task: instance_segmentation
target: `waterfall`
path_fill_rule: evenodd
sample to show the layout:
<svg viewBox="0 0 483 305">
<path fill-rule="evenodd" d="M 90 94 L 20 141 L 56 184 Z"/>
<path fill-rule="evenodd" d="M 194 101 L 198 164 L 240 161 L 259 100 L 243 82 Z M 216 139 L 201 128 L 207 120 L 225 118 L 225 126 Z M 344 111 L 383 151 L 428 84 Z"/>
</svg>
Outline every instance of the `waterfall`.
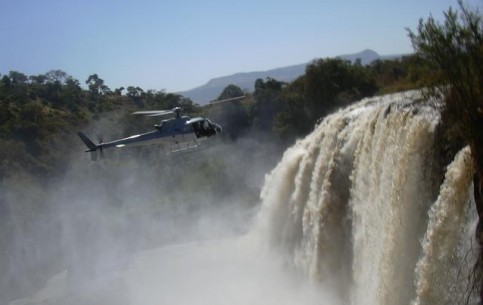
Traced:
<svg viewBox="0 0 483 305">
<path fill-rule="evenodd" d="M 388 305 L 457 304 L 471 299 L 478 291 L 470 292 L 471 280 L 467 280 L 475 261 L 476 253 L 473 234 L 476 218 L 472 195 L 472 171 L 469 149 L 462 150 L 447 168 L 442 168 L 436 141 L 436 128 L 440 121 L 439 113 L 430 105 L 423 103 L 419 92 L 413 91 L 364 100 L 329 116 L 310 134 L 285 152 L 283 158 L 267 177 L 261 194 L 262 205 L 257 224 L 268 245 L 286 255 L 299 272 L 313 281 L 334 289 L 339 296 L 341 304 Z"/>
</svg>

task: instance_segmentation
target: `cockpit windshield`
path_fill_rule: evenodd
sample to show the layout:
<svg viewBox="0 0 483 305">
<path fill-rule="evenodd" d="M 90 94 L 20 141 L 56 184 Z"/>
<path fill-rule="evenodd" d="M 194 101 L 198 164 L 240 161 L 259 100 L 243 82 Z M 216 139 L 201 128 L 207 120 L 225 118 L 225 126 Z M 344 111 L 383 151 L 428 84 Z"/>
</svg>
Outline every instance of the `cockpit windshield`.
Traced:
<svg viewBox="0 0 483 305">
<path fill-rule="evenodd" d="M 203 137 L 208 137 L 216 134 L 216 131 L 211 122 L 207 119 L 202 119 L 191 124 L 193 129 L 193 130 L 198 138 Z"/>
</svg>

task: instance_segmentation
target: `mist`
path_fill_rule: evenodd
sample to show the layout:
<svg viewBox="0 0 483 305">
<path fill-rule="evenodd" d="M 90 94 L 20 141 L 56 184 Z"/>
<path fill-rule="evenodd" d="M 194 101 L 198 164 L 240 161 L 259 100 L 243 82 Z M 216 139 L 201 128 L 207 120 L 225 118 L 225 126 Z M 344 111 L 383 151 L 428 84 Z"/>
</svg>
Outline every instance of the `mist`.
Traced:
<svg viewBox="0 0 483 305">
<path fill-rule="evenodd" d="M 221 138 L 207 142 L 204 148 L 187 154 L 169 156 L 153 147 L 105 151 L 107 158 L 93 163 L 80 144 L 72 153 L 70 167 L 62 177 L 38 183 L 22 179 L 7 181 L 1 194 L 2 206 L 0 267 L 5 271 L 0 283 L 1 302 L 9 305 L 56 304 L 357 304 L 478 304 L 478 273 L 475 268 L 479 252 L 474 234 L 478 218 L 472 193 L 473 185 L 470 150 L 463 147 L 452 160 L 446 160 L 438 147 L 440 115 L 435 107 L 420 103 L 420 92 L 412 91 L 366 99 L 330 115 L 307 136 L 285 151 L 262 135 L 252 135 L 226 142 Z M 85 133 L 94 136 L 97 129 L 109 131 L 105 139 L 116 137 L 115 121 L 101 121 Z"/>
<path fill-rule="evenodd" d="M 250 230 L 260 207 L 259 194 L 266 175 L 278 162 L 282 152 L 278 146 L 251 135 L 226 144 L 220 139 L 209 141 L 201 150 L 186 154 L 166 156 L 165 151 L 155 146 L 140 149 L 106 150 L 104 159 L 92 163 L 80 141 L 72 154 L 69 169 L 62 177 L 55 177 L 39 186 L 20 180 L 6 184 L 2 194 L 3 207 L 2 264 L 6 271 L 0 283 L 0 303 L 13 305 L 28 304 L 231 304 L 291 304 L 304 300 L 301 304 L 320 304 L 321 291 L 301 283 L 306 281 L 287 265 L 283 258 L 269 252 Z M 114 138 L 119 135 L 115 120 L 102 120 L 87 128 L 87 133 L 95 136 L 102 130 L 106 139 Z"/>
</svg>

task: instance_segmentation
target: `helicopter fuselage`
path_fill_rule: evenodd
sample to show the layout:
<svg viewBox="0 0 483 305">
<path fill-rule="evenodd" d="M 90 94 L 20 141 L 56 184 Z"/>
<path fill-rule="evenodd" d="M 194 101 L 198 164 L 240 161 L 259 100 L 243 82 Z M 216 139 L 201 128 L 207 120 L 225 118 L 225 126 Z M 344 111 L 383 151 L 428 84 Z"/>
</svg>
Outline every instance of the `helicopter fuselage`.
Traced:
<svg viewBox="0 0 483 305">
<path fill-rule="evenodd" d="M 89 149 L 85 152 L 90 152 L 93 160 L 97 158 L 96 152 L 113 147 L 119 148 L 128 147 L 136 147 L 156 144 L 165 146 L 169 149 L 168 152 L 175 152 L 197 148 L 200 142 L 207 138 L 215 135 L 223 130 L 218 124 L 211 122 L 208 118 L 199 117 L 191 119 L 191 117 L 183 116 L 161 121 L 160 125 L 155 125 L 156 130 L 119 139 L 107 142 L 102 142 L 96 145 L 82 133 L 78 133 L 79 136 Z"/>
<path fill-rule="evenodd" d="M 214 136 L 222 131 L 221 126 L 211 121 L 207 118 L 201 117 L 191 118 L 187 116 L 181 116 L 182 107 L 178 106 L 170 110 L 146 110 L 133 112 L 134 115 L 143 115 L 151 117 L 175 114 L 174 118 L 162 120 L 160 124 L 155 126 L 156 130 L 119 139 L 108 142 L 102 142 L 98 144 L 94 144 L 86 135 L 81 132 L 76 133 L 88 148 L 85 152 L 90 152 L 92 160 L 97 159 L 97 153 L 107 149 L 114 147 L 120 148 L 125 147 L 129 147 L 142 146 L 154 144 L 160 144 L 169 148 L 168 154 L 187 150 L 196 149 L 201 141 L 207 138 Z M 204 106 L 217 105 L 221 103 L 230 102 L 242 99 L 246 96 L 245 95 L 217 101 Z"/>
</svg>

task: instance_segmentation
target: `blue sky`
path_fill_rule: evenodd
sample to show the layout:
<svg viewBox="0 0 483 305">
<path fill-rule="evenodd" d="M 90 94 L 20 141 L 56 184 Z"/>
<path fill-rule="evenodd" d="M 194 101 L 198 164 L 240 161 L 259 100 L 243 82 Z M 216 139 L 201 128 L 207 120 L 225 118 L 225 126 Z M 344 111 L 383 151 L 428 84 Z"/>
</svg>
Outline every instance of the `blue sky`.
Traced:
<svg viewBox="0 0 483 305">
<path fill-rule="evenodd" d="M 191 89 L 205 83 L 212 78 L 240 72 L 258 71 L 307 62 L 313 59 L 353 53 L 369 48 L 383 55 L 408 53 L 413 51 L 405 28 L 415 29 L 420 18 L 427 18 L 430 14 L 441 20 L 443 11 L 457 6 L 456 0 L 406 0 L 402 1 L 376 0 L 357 1 L 353 0 L 198 0 L 135 0 L 0 0 L 0 73 L 5 74 L 12 70 L 31 75 L 43 74 L 52 69 L 61 69 L 79 80 L 83 84 L 89 75 L 97 73 L 111 89 L 133 85 L 146 89 L 165 90 L 169 92 Z M 481 7 L 482 0 L 468 0 L 469 5 Z"/>
</svg>

